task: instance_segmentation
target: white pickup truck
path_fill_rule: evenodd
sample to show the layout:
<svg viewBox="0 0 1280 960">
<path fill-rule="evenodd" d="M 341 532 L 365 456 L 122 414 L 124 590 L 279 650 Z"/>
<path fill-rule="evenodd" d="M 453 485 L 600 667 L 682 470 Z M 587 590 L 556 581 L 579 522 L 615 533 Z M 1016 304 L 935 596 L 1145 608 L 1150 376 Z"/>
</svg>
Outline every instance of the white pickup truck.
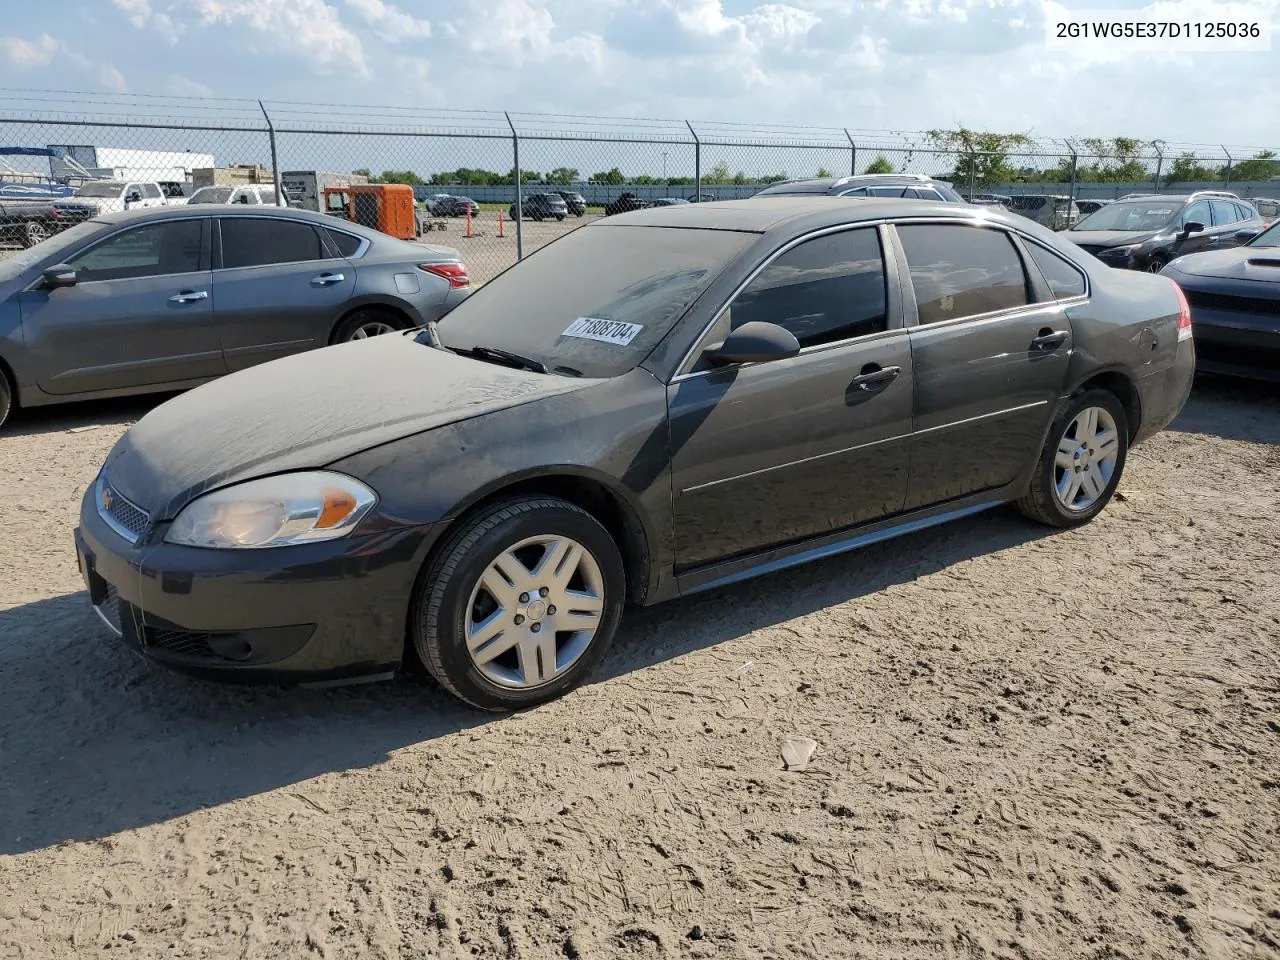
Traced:
<svg viewBox="0 0 1280 960">
<path fill-rule="evenodd" d="M 54 212 L 58 220 L 65 225 L 89 219 L 102 214 L 140 208 L 165 206 L 167 202 L 165 193 L 156 181 L 103 181 L 89 182 L 80 187 L 74 195 L 53 204 Z"/>
</svg>

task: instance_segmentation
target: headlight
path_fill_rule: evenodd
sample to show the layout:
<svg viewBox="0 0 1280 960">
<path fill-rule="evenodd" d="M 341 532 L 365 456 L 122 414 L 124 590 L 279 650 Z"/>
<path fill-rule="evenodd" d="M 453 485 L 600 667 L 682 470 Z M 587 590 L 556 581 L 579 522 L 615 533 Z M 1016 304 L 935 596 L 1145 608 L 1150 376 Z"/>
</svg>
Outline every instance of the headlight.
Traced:
<svg viewBox="0 0 1280 960">
<path fill-rule="evenodd" d="M 169 543 L 210 548 L 268 548 L 335 539 L 349 534 L 376 502 L 376 494 L 364 484 L 341 474 L 325 472 L 303 472 L 283 474 L 238 484 L 198 497 L 181 510 L 164 538 Z"/>
</svg>

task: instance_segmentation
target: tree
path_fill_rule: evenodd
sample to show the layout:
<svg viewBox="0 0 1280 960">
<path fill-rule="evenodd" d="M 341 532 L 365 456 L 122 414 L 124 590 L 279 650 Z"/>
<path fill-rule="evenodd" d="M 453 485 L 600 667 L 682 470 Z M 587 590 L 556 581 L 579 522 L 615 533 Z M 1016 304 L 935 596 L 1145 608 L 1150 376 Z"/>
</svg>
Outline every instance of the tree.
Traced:
<svg viewBox="0 0 1280 960">
<path fill-rule="evenodd" d="M 1019 133 L 1006 134 L 971 130 L 961 127 L 954 130 L 929 130 L 925 136 L 934 148 L 958 153 L 955 167 L 949 179 L 965 188 L 972 182 L 974 186 L 988 187 L 1013 180 L 1017 175 L 1017 169 L 1009 163 L 1008 154 L 1015 149 L 1029 145 L 1031 140 L 1027 134 Z"/>
<path fill-rule="evenodd" d="M 815 176 L 820 179 L 833 177 L 833 174 L 823 166 L 820 165 Z"/>
<path fill-rule="evenodd" d="M 1164 179 L 1166 185 L 1220 180 L 1221 172 L 1202 164 L 1193 152 L 1184 152 L 1173 160 Z"/>
<path fill-rule="evenodd" d="M 1280 163 L 1276 160 L 1274 151 L 1265 150 L 1260 152 L 1253 157 L 1239 162 L 1233 166 L 1231 177 L 1233 181 L 1264 181 L 1280 174 Z"/>
<path fill-rule="evenodd" d="M 405 184 L 413 186 L 425 184 L 425 182 L 422 178 L 412 171 L 395 171 L 385 170 L 377 179 L 371 178 L 371 182 Z"/>
<path fill-rule="evenodd" d="M 352 174 L 356 176 L 363 176 L 369 183 L 374 183 L 378 182 L 378 178 L 372 174 L 368 168 L 358 168 L 352 171 Z"/>
<path fill-rule="evenodd" d="M 789 175 L 784 171 L 779 173 L 766 175 L 759 177 L 757 182 L 766 185 L 786 181 Z"/>
<path fill-rule="evenodd" d="M 703 184 L 728 184 L 731 180 L 731 175 L 727 162 L 721 161 L 713 165 L 711 169 L 703 175 L 702 180 Z"/>
<path fill-rule="evenodd" d="M 546 182 L 559 185 L 567 185 L 576 182 L 580 179 L 580 174 L 577 168 L 558 167 L 550 171 L 546 177 Z"/>
<path fill-rule="evenodd" d="M 626 180 L 618 167 L 615 167 L 606 172 L 598 172 L 592 175 L 589 182 L 598 184 L 617 185 L 623 184 Z"/>
<path fill-rule="evenodd" d="M 1144 147 L 1149 146 L 1136 138 L 1116 137 L 1110 139 L 1086 138 L 1081 141 L 1093 162 L 1079 164 L 1083 174 L 1076 179 L 1098 182 L 1133 182 L 1151 179 L 1151 174 L 1146 161 L 1141 155 Z"/>
<path fill-rule="evenodd" d="M 878 155 L 864 170 L 864 174 L 887 174 L 894 173 L 895 169 L 891 161 L 882 155 Z"/>
</svg>

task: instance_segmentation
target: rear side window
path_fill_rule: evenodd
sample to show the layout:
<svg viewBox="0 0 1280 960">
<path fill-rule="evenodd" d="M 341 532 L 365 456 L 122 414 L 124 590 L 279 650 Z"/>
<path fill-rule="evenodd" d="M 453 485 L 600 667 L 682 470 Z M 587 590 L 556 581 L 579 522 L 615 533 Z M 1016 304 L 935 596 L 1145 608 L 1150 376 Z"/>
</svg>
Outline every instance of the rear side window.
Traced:
<svg viewBox="0 0 1280 960">
<path fill-rule="evenodd" d="M 1212 210 L 1213 220 L 1215 225 L 1223 225 L 1238 222 L 1239 218 L 1238 209 L 1235 204 L 1224 201 L 1214 200 L 1209 203 Z"/>
<path fill-rule="evenodd" d="M 911 195 L 917 198 L 922 199 L 936 201 L 943 201 L 944 198 L 938 193 L 930 188 L 921 187 L 917 187 L 910 190 Z"/>
<path fill-rule="evenodd" d="M 1000 230 L 956 224 L 910 224 L 897 227 L 905 253 L 917 301 L 919 323 L 929 324 L 1023 306 L 1028 303 L 1027 282 L 1021 260 L 1009 236 Z"/>
<path fill-rule="evenodd" d="M 805 242 L 780 255 L 748 284 L 729 306 L 729 330 L 754 320 L 781 325 L 795 335 L 802 348 L 829 343 L 883 331 L 887 328 L 885 272 L 877 230 L 864 228 L 821 236 Z"/>
<path fill-rule="evenodd" d="M 1033 243 L 1025 243 L 1026 248 L 1048 284 L 1055 298 L 1062 299 L 1084 295 L 1086 291 L 1085 277 L 1080 270 L 1063 258 Z"/>
<path fill-rule="evenodd" d="M 907 188 L 901 187 L 882 186 L 869 188 L 868 193 L 870 196 L 881 197 L 889 197 L 900 198 L 904 196 Z"/>
<path fill-rule="evenodd" d="M 321 246 L 320 237 L 310 224 L 280 219 L 232 217 L 221 219 L 222 252 L 223 268 L 230 268 L 320 260 L 328 257 Z"/>
<path fill-rule="evenodd" d="M 145 183 L 141 185 L 142 194 L 145 199 L 162 199 L 163 195 L 158 185 L 154 183 Z"/>
<path fill-rule="evenodd" d="M 333 229 L 326 229 L 329 238 L 342 257 L 352 257 L 359 249 L 363 241 L 354 235 Z"/>
</svg>

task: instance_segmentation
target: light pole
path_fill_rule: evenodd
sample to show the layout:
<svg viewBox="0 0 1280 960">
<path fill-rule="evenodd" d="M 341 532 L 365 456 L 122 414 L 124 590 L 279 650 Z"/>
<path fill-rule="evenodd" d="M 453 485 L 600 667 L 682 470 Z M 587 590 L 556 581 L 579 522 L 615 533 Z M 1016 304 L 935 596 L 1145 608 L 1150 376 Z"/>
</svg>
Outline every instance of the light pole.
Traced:
<svg viewBox="0 0 1280 960">
<path fill-rule="evenodd" d="M 663 162 L 663 180 L 666 181 L 667 177 L 667 160 L 668 152 L 664 150 L 661 155 Z"/>
</svg>

